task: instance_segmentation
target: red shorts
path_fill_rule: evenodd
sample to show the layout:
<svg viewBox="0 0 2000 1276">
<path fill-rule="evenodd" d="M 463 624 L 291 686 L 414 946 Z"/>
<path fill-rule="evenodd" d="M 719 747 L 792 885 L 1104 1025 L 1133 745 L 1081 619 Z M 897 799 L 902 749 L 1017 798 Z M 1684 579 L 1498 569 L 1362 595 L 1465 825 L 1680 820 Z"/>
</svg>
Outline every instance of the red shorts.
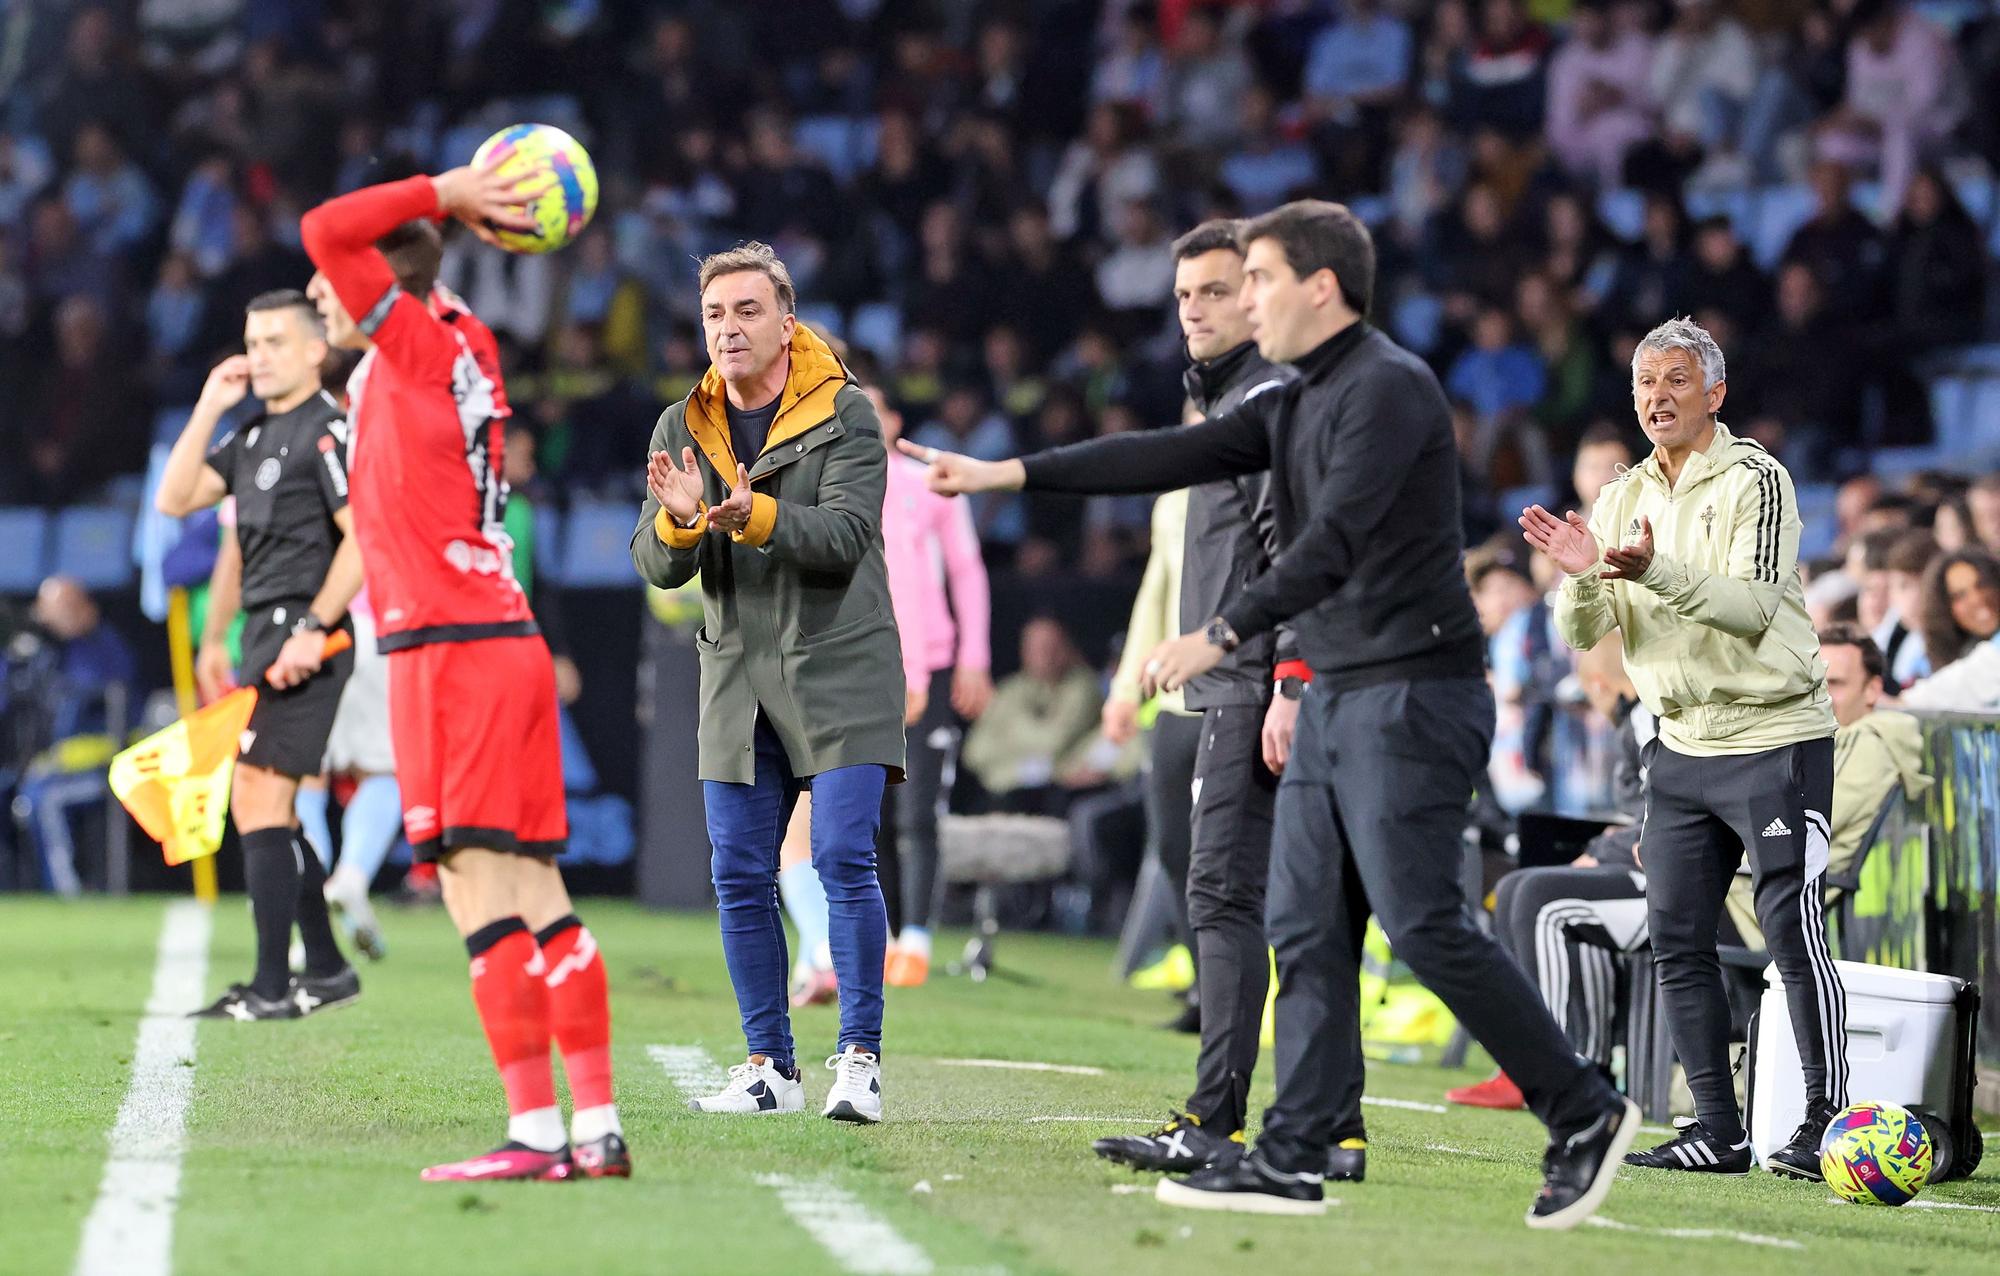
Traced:
<svg viewBox="0 0 2000 1276">
<path fill-rule="evenodd" d="M 390 719 L 406 832 L 418 861 L 434 861 L 453 850 L 470 847 L 541 856 L 559 855 L 565 848 L 568 835 L 553 662 L 541 636 L 515 636 L 428 644 L 388 654 Z"/>
</svg>

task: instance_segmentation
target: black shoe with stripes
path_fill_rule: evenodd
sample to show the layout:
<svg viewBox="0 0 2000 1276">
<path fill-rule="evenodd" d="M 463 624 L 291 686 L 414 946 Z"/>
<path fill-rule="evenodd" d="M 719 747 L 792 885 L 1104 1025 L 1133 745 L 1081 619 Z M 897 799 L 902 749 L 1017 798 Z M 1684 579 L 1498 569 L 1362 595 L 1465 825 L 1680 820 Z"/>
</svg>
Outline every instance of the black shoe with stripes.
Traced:
<svg viewBox="0 0 2000 1276">
<path fill-rule="evenodd" d="M 1840 1110 L 1826 1099 L 1815 1099 L 1810 1104 L 1804 1120 L 1787 1144 L 1766 1158 L 1765 1168 L 1777 1176 L 1814 1182 L 1823 1181 L 1821 1146 L 1828 1126 Z"/>
<path fill-rule="evenodd" d="M 1624 1163 L 1629 1166 L 1734 1176 L 1747 1176 L 1752 1164 L 1752 1153 L 1747 1136 L 1740 1144 L 1732 1145 L 1715 1136 L 1696 1120 L 1681 1117 L 1675 1123 L 1678 1132 L 1675 1138 L 1661 1145 L 1625 1156 Z"/>
</svg>

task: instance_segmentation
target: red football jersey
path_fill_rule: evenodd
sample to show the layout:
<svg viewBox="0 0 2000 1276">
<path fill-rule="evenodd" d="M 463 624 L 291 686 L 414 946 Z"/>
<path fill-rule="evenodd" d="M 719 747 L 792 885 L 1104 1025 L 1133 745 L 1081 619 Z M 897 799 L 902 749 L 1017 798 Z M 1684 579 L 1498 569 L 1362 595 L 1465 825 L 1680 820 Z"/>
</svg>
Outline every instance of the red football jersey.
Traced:
<svg viewBox="0 0 2000 1276">
<path fill-rule="evenodd" d="M 513 572 L 511 541 L 504 531 L 504 397 L 492 334 L 447 292 L 434 306 L 403 293 L 374 242 L 404 221 L 438 215 L 436 193 L 426 176 L 342 195 L 309 212 L 302 221 L 304 247 L 373 344 L 350 380 L 349 497 L 383 652 L 429 643 L 537 633 L 532 613 Z"/>
</svg>

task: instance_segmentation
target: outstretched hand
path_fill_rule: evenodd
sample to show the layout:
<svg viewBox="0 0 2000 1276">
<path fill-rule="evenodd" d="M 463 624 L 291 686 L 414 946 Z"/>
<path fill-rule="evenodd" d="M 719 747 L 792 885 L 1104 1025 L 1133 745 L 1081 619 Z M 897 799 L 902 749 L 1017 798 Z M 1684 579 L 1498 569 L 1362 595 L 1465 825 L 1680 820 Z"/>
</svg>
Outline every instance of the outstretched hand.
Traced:
<svg viewBox="0 0 2000 1276">
<path fill-rule="evenodd" d="M 1602 573 L 1603 579 L 1638 581 L 1645 573 L 1654 558 L 1654 537 L 1649 517 L 1640 516 L 1641 532 L 1639 539 L 1631 545 L 1609 550 L 1604 555 L 1606 566 L 1612 569 Z"/>
<path fill-rule="evenodd" d="M 739 463 L 735 482 L 727 499 L 721 503 L 711 507 L 708 513 L 709 527 L 726 535 L 741 531 L 747 527 L 752 507 L 752 493 L 746 469 Z"/>
<path fill-rule="evenodd" d="M 649 493 L 678 524 L 686 525 L 699 513 L 703 490 L 703 483 L 693 448 L 683 448 L 683 465 L 677 465 L 670 452 L 662 450 L 650 454 L 647 472 L 647 485 Z"/>
<path fill-rule="evenodd" d="M 486 243 L 499 247 L 494 230 L 505 230 L 528 234 L 536 234 L 538 227 L 529 210 L 532 203 L 556 184 L 556 178 L 547 174 L 502 175 L 499 170 L 503 160 L 491 156 L 484 164 L 459 166 L 432 178 L 441 210 L 469 226 Z"/>
<path fill-rule="evenodd" d="M 906 439 L 898 439 L 897 446 L 903 454 L 928 466 L 927 483 L 931 491 L 946 495 L 968 494 L 1000 490 L 1018 490 L 1025 484 L 1025 471 L 1020 460 L 989 462 L 931 447 L 920 446 Z"/>
<path fill-rule="evenodd" d="M 1567 574 L 1578 575 L 1588 571 L 1600 561 L 1600 548 L 1584 519 L 1572 510 L 1563 518 L 1559 518 L 1538 504 L 1524 509 L 1518 521 L 1529 544 L 1546 555 Z"/>
</svg>

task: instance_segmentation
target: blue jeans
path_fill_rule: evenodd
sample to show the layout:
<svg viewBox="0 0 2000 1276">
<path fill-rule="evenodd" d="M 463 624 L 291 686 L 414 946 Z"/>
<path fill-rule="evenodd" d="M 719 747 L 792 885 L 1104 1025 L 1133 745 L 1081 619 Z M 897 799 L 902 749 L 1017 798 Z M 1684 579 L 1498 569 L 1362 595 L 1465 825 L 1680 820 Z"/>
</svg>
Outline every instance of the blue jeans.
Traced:
<svg viewBox="0 0 2000 1276">
<path fill-rule="evenodd" d="M 840 1050 L 853 1045 L 880 1052 L 887 914 L 876 871 L 876 842 L 887 769 L 875 763 L 834 769 L 809 777 L 794 777 L 781 742 L 760 713 L 755 735 L 755 783 L 703 782 L 708 829 L 713 848 L 712 878 L 717 897 L 724 952 L 750 1054 L 763 1054 L 783 1068 L 795 1061 L 787 1000 L 788 955 L 776 884 L 781 844 L 799 793 L 813 793 L 811 856 L 828 898 L 831 952 L 840 988 Z"/>
</svg>

